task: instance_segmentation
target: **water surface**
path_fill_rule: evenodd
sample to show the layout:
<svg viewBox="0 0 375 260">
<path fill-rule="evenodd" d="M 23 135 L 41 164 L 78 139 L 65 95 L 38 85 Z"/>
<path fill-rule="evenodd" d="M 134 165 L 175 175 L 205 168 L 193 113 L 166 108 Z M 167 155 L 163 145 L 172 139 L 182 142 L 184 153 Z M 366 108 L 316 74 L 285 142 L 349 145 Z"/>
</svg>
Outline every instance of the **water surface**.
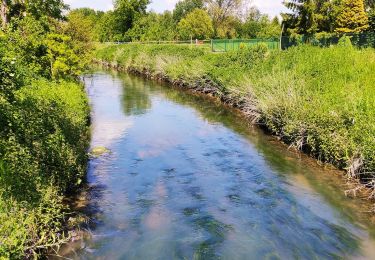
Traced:
<svg viewBox="0 0 375 260">
<path fill-rule="evenodd" d="M 315 161 L 295 153 L 271 137 L 252 127 L 235 111 L 211 100 L 124 74 L 100 72 L 84 77 L 92 108 L 92 147 L 105 146 L 111 150 L 110 154 L 91 160 L 88 172 L 88 181 L 91 188 L 87 210 L 92 216 L 91 236 L 78 244 L 79 248 L 65 256 L 74 259 L 284 259 L 375 258 L 373 232 L 361 203 L 345 197 L 343 193 L 344 183 L 336 171 L 319 166 Z"/>
</svg>

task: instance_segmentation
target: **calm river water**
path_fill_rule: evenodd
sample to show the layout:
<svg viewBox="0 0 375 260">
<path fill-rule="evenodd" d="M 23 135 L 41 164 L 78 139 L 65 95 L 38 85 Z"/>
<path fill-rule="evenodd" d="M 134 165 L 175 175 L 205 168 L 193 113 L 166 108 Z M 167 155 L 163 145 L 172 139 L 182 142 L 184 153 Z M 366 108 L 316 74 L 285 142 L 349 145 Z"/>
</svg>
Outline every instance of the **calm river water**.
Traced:
<svg viewBox="0 0 375 260">
<path fill-rule="evenodd" d="M 97 72 L 84 78 L 92 109 L 92 147 L 103 146 L 110 149 L 111 153 L 89 161 L 88 182 L 91 190 L 86 211 L 92 217 L 91 234 L 85 239 L 69 246 L 65 257 L 76 259 L 330 259 L 334 258 L 375 259 L 374 227 L 369 224 L 360 202 L 345 197 L 343 193 L 345 186 L 337 171 L 320 166 L 313 160 L 293 152 L 270 136 L 265 135 L 255 127 L 250 127 L 236 111 L 206 98 L 124 74 L 108 72 Z"/>
</svg>

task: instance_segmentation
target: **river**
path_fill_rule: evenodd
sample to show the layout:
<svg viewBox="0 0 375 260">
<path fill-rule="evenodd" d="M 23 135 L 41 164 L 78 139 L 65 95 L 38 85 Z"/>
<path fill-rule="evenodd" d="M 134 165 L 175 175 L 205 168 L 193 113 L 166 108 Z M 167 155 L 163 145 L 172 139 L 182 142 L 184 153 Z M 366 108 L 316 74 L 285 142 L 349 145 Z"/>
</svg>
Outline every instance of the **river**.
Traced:
<svg viewBox="0 0 375 260">
<path fill-rule="evenodd" d="M 90 189 L 86 213 L 91 216 L 90 234 L 86 239 L 71 244 L 62 251 L 65 257 L 73 259 L 327 259 L 338 258 L 361 259 L 375 259 L 374 225 L 370 225 L 369 217 L 364 212 L 365 207 L 360 200 L 354 200 L 344 196 L 345 182 L 340 178 L 341 173 L 293 151 L 271 136 L 266 135 L 256 127 L 250 126 L 240 114 L 214 100 L 125 74 L 106 71 L 99 71 L 83 77 L 92 108 L 92 136 L 91 147 L 105 146 L 111 153 L 89 160 L 88 183 Z"/>
</svg>

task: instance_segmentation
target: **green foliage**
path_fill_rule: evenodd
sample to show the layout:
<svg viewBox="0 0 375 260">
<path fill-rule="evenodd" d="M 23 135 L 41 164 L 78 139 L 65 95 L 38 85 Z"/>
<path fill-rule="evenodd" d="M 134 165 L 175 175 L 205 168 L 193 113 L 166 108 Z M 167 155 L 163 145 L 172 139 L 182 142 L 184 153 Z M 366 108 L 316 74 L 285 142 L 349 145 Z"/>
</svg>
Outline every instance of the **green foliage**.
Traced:
<svg viewBox="0 0 375 260">
<path fill-rule="evenodd" d="M 293 14 L 283 14 L 284 20 L 289 33 L 294 34 L 292 33 L 304 34 L 310 36 L 316 33 L 325 32 L 331 33 L 335 31 L 337 17 L 342 9 L 342 0 L 334 0 L 330 1 L 322 0 L 291 0 L 284 3 L 286 7 L 292 10 Z"/>
<path fill-rule="evenodd" d="M 364 4 L 363 0 L 344 0 L 343 5 L 343 9 L 337 18 L 337 26 L 336 31 L 340 33 L 347 33 L 360 32 L 366 30 L 368 27 L 368 18 L 365 12 Z"/>
<path fill-rule="evenodd" d="M 349 36 L 344 36 L 340 38 L 338 44 L 338 46 L 343 47 L 348 47 L 346 48 L 353 47 L 351 40 Z"/>
<path fill-rule="evenodd" d="M 63 234 L 59 233 L 62 229 L 61 218 L 65 218 L 65 214 L 63 210 L 62 197 L 57 195 L 51 187 L 50 189 L 44 191 L 45 193 L 43 200 L 38 207 L 33 208 L 24 203 L 18 203 L 12 199 L 0 200 L 0 221 L 3 225 L 0 225 L 0 237 L 2 242 L 0 246 L 0 259 L 23 259 L 25 251 L 28 251 L 31 256 L 37 257 L 37 252 L 33 251 L 35 247 L 39 247 L 43 248 L 45 245 L 54 244 L 62 239 Z M 58 234 L 56 235 L 50 230 L 52 230 Z"/>
<path fill-rule="evenodd" d="M 195 9 L 184 18 L 178 23 L 178 27 L 179 33 L 182 39 L 190 39 L 191 36 L 194 39 L 208 39 L 212 36 L 214 32 L 212 22 L 207 12 L 201 9 Z"/>
<path fill-rule="evenodd" d="M 73 19 L 63 24 L 52 24 L 45 20 L 37 20 L 32 17 L 24 17 L 26 18 L 14 20 L 9 26 L 5 39 L 9 44 L 7 50 L 10 56 L 15 58 L 28 67 L 29 71 L 37 76 L 40 75 L 47 78 L 77 77 L 86 66 L 90 60 L 89 54 L 92 50 L 91 37 L 84 30 L 85 26 L 77 27 L 83 24 Z"/>
<path fill-rule="evenodd" d="M 116 0 L 114 2 L 115 8 L 113 14 L 115 23 L 113 29 L 116 35 L 120 35 L 124 36 L 125 33 L 130 29 L 131 29 L 134 23 L 140 16 L 145 14 L 146 8 L 150 1 L 148 0 Z"/>
<path fill-rule="evenodd" d="M 182 0 L 178 2 L 177 2 L 173 12 L 173 18 L 176 23 L 177 23 L 188 14 L 194 10 L 195 9 L 203 9 L 204 7 L 204 5 L 203 0 Z"/>
<path fill-rule="evenodd" d="M 297 28 L 297 33 L 302 34 L 311 35 L 317 32 L 317 27 L 318 27 L 316 19 L 316 4 L 314 0 L 293 0 L 284 3 L 286 7 L 292 10 L 294 14 L 286 16 L 289 18 L 286 20 L 290 22 L 293 27 Z"/>
<path fill-rule="evenodd" d="M 4 28 L 12 19 L 20 19 L 30 16 L 38 20 L 47 17 L 62 20 L 64 17 L 63 12 L 68 9 L 68 7 L 63 0 L 35 0 L 31 1 L 9 0 L 3 0 L 1 3 L 0 14 L 3 19 L 2 23 Z"/>
<path fill-rule="evenodd" d="M 240 24 L 240 28 L 237 28 L 237 32 L 238 32 L 241 38 L 254 38 L 273 39 L 277 39 L 280 37 L 281 29 L 277 16 L 271 21 L 267 15 L 262 15 L 257 9 L 253 9 L 249 14 L 243 24 Z"/>
<path fill-rule="evenodd" d="M 219 93 L 224 93 L 239 100 L 254 95 L 256 108 L 261 114 L 260 123 L 264 124 L 273 132 L 289 143 L 323 161 L 332 163 L 341 168 L 349 168 L 354 160 L 359 158 L 363 160 L 363 164 L 356 172 L 361 173 L 363 178 L 370 177 L 364 173 L 375 171 L 375 140 L 373 136 L 375 129 L 375 92 L 373 86 L 375 79 L 375 53 L 373 49 L 359 50 L 345 46 L 337 46 L 329 48 L 322 48 L 304 45 L 283 51 L 270 52 L 263 46 L 222 54 L 214 54 L 202 49 L 192 49 L 182 46 L 125 46 L 111 46 L 98 50 L 96 56 L 100 59 L 140 71 L 148 71 L 152 74 L 162 74 L 172 81 L 194 86 L 199 82 L 213 82 Z"/>
<path fill-rule="evenodd" d="M 132 28 L 126 33 L 126 37 L 132 41 L 171 41 L 175 39 L 176 35 L 176 27 L 170 12 L 167 11 L 162 14 L 159 14 L 151 12 L 137 20 L 134 24 Z"/>
<path fill-rule="evenodd" d="M 115 10 L 106 12 L 104 15 L 101 15 L 96 30 L 97 39 L 102 42 L 113 41 L 130 41 L 132 37 L 135 38 L 139 38 L 140 36 L 130 32 L 127 36 L 128 31 L 134 27 L 139 19 L 146 14 L 146 8 L 149 3 L 149 0 L 117 0 L 114 2 L 115 6 Z"/>
<path fill-rule="evenodd" d="M 224 38 L 234 38 L 236 35 L 235 27 L 242 12 L 243 4 L 246 1 L 240 0 L 206 0 L 206 4 L 208 12 L 211 16 L 214 28 L 214 33 L 215 37 Z"/>
<path fill-rule="evenodd" d="M 0 224 L 0 259 L 20 259 L 26 256 L 36 258 L 40 252 L 59 245 L 67 239 L 67 230 L 65 225 L 68 221 L 67 215 L 71 212 L 63 203 L 63 195 L 76 190 L 84 179 L 87 158 L 86 151 L 88 144 L 88 105 L 83 87 L 75 81 L 69 81 L 76 78 L 82 70 L 90 50 L 87 35 L 81 34 L 78 28 L 73 26 L 72 21 L 64 22 L 45 17 L 25 16 L 27 17 L 13 18 L 7 29 L 0 39 Z M 52 78 L 60 80 L 57 82 L 51 81 Z M 44 1 L 47 9 L 49 1 Z"/>
<path fill-rule="evenodd" d="M 47 48 L 47 57 L 50 63 L 50 67 L 51 75 L 53 79 L 66 78 L 70 76 L 74 77 L 78 77 L 82 72 L 82 65 L 80 61 L 80 57 L 75 53 L 74 48 L 75 47 L 71 40 L 69 36 L 57 34 L 48 34 L 44 44 Z"/>
</svg>

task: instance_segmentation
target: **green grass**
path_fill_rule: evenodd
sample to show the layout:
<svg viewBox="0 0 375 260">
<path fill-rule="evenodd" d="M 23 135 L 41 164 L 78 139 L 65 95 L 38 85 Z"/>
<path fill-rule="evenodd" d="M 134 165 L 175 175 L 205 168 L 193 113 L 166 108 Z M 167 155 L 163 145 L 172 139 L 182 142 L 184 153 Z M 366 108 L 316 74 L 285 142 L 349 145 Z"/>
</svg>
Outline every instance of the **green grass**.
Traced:
<svg viewBox="0 0 375 260">
<path fill-rule="evenodd" d="M 242 48 L 247 47 L 252 47 L 261 44 L 266 45 L 270 49 L 279 49 L 280 45 L 279 41 L 270 40 L 254 39 L 228 39 L 224 40 L 213 40 L 212 45 L 212 47 L 213 51 L 217 52 L 236 51 Z"/>
<path fill-rule="evenodd" d="M 318 47 L 308 46 L 293 47 L 286 51 L 270 51 L 262 45 L 222 54 L 212 53 L 203 49 L 192 49 L 182 46 L 130 45 L 100 47 L 96 53 L 97 59 L 108 62 L 113 65 L 142 72 L 147 71 L 154 75 L 162 74 L 167 77 L 170 81 L 189 86 L 198 85 L 208 81 L 217 89 L 216 93 L 242 102 L 253 101 L 259 113 L 258 123 L 263 124 L 273 133 L 279 136 L 286 142 L 306 152 L 322 161 L 331 163 L 342 169 L 347 169 L 351 175 L 361 175 L 363 181 L 375 172 L 375 51 L 371 49 L 359 50 L 351 47 L 339 46 L 323 49 Z"/>
</svg>

